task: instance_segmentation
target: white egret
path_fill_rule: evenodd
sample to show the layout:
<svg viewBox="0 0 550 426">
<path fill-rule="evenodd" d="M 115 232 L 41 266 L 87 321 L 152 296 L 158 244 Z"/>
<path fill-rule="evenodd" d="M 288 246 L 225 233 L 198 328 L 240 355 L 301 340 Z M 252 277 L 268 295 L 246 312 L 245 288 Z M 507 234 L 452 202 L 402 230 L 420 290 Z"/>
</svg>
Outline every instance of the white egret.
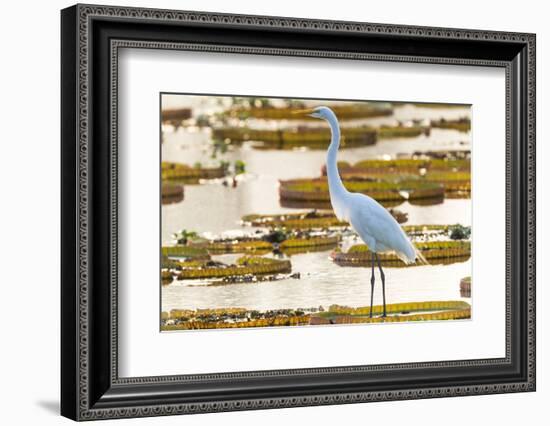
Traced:
<svg viewBox="0 0 550 426">
<path fill-rule="evenodd" d="M 301 111 L 312 117 L 327 120 L 331 130 L 331 141 L 327 153 L 326 166 L 331 204 L 336 215 L 340 220 L 347 221 L 368 247 L 372 254 L 371 283 L 371 306 L 370 314 L 372 318 L 372 312 L 375 277 L 375 259 L 379 268 L 382 284 L 383 306 L 383 317 L 386 317 L 385 277 L 378 254 L 392 252 L 406 264 L 414 263 L 417 259 L 422 263 L 428 264 L 423 256 L 410 240 L 401 227 L 388 210 L 372 198 L 364 194 L 349 192 L 344 186 L 338 171 L 337 162 L 337 154 L 340 143 L 340 130 L 337 117 L 331 109 L 325 106 L 321 106 L 310 110 Z"/>
</svg>

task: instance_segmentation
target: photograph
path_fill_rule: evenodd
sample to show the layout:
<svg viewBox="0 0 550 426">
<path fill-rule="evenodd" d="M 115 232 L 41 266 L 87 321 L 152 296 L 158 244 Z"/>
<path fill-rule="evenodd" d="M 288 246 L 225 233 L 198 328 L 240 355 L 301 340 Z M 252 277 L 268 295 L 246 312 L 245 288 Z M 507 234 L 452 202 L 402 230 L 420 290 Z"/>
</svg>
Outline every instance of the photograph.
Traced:
<svg viewBox="0 0 550 426">
<path fill-rule="evenodd" d="M 537 76 L 545 75 L 545 62 L 536 47 L 550 43 L 550 32 L 541 12 L 528 5 L 494 14 L 494 5 L 474 4 L 452 10 L 407 2 L 362 6 L 356 2 L 325 10 L 294 2 L 291 12 L 278 2 L 245 7 L 206 0 L 211 6 L 187 4 L 185 10 L 169 9 L 175 5 L 64 4 L 61 13 L 42 10 L 32 22 L 53 47 L 40 43 L 35 55 L 21 55 L 20 39 L 13 43 L 17 63 L 59 61 L 40 70 L 41 79 L 6 79 L 12 92 L 9 146 L 22 151 L 6 157 L 11 177 L 21 175 L 19 158 L 37 153 L 27 185 L 8 185 L 22 200 L 8 203 L 23 225 L 4 220 L 16 238 L 9 249 L 17 258 L 14 277 L 29 269 L 22 229 L 28 229 L 28 212 L 51 210 L 52 227 L 42 219 L 46 242 L 59 241 L 59 247 L 32 259 L 42 279 L 50 269 L 59 275 L 60 292 L 43 285 L 27 286 L 40 296 L 23 310 L 17 294 L 6 298 L 18 325 L 9 328 L 24 355 L 59 342 L 31 373 L 8 380 L 10 389 L 22 389 L 20 403 L 11 404 L 14 418 L 38 422 L 27 406 L 34 394 L 37 410 L 58 414 L 75 421 L 163 417 L 163 422 L 181 422 L 177 414 L 219 422 L 220 416 L 232 416 L 243 424 L 281 423 L 274 409 L 286 409 L 292 424 L 311 420 L 306 411 L 286 408 L 324 406 L 326 425 L 341 421 L 344 411 L 359 410 L 374 422 L 391 419 L 412 425 L 449 418 L 449 413 L 495 412 L 501 425 L 522 423 L 526 412 L 538 414 L 549 392 L 540 394 L 541 354 L 535 339 L 549 321 L 537 321 L 537 238 L 537 214 L 545 181 L 537 175 Z M 58 93 L 60 108 L 38 109 L 36 129 L 44 130 L 31 151 L 22 131 L 29 128 L 27 86 L 49 102 Z M 21 340 L 21 332 L 48 318 L 57 332 Z M 60 149 L 50 146 L 51 134 L 60 136 Z M 40 188 L 30 198 L 25 188 Z M 21 66 L 5 68 L 17 74 Z"/>
<path fill-rule="evenodd" d="M 356 325 L 408 322 L 472 320 L 471 267 L 472 221 L 471 188 L 472 118 L 471 105 L 383 100 L 308 99 L 210 94 L 160 93 L 160 206 L 161 210 L 160 275 L 160 330 L 164 332 L 195 330 L 299 326 Z"/>
</svg>

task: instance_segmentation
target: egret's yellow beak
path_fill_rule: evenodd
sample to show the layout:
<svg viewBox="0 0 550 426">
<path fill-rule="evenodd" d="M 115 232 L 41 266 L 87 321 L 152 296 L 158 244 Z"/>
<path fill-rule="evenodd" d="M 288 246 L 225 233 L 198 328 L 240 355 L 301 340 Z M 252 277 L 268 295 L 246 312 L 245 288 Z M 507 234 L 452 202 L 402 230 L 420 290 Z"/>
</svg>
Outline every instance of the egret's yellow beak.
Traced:
<svg viewBox="0 0 550 426">
<path fill-rule="evenodd" d="M 308 109 L 304 109 L 300 110 L 292 111 L 292 114 L 296 115 L 300 114 L 301 115 L 306 115 L 310 116 L 314 111 L 314 109 L 310 108 Z"/>
</svg>

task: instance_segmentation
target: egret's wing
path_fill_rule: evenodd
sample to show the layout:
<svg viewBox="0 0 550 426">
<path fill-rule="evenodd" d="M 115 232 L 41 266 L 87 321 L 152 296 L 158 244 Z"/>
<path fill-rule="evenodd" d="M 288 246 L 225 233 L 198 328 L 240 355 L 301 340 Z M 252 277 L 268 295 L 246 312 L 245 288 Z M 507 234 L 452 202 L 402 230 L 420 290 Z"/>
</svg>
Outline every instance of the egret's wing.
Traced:
<svg viewBox="0 0 550 426">
<path fill-rule="evenodd" d="M 353 207 L 351 214 L 351 218 L 352 226 L 368 245 L 369 240 L 375 242 L 377 251 L 393 251 L 402 260 L 407 263 L 414 262 L 416 257 L 416 249 L 398 223 L 388 211 L 373 199 L 362 194 L 354 194 Z"/>
</svg>

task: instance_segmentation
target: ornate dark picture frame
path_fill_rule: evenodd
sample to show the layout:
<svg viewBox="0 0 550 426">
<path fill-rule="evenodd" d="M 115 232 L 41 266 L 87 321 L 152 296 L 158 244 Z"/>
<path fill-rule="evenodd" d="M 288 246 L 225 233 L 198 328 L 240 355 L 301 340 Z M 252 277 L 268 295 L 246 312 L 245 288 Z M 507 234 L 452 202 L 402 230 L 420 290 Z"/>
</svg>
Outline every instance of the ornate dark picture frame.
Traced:
<svg viewBox="0 0 550 426">
<path fill-rule="evenodd" d="M 83 5 L 77 5 L 61 11 L 62 41 L 62 147 L 62 268 L 61 301 L 62 308 L 61 413 L 71 419 L 82 420 L 362 402 L 527 391 L 535 391 L 535 35 L 527 34 L 254 16 Z M 199 375 L 122 378 L 118 377 L 117 354 L 117 52 L 122 47 L 228 52 L 241 54 L 290 55 L 331 58 L 503 67 L 506 73 L 506 181 L 506 354 L 505 358 L 422 363 L 264 371 Z"/>
</svg>

